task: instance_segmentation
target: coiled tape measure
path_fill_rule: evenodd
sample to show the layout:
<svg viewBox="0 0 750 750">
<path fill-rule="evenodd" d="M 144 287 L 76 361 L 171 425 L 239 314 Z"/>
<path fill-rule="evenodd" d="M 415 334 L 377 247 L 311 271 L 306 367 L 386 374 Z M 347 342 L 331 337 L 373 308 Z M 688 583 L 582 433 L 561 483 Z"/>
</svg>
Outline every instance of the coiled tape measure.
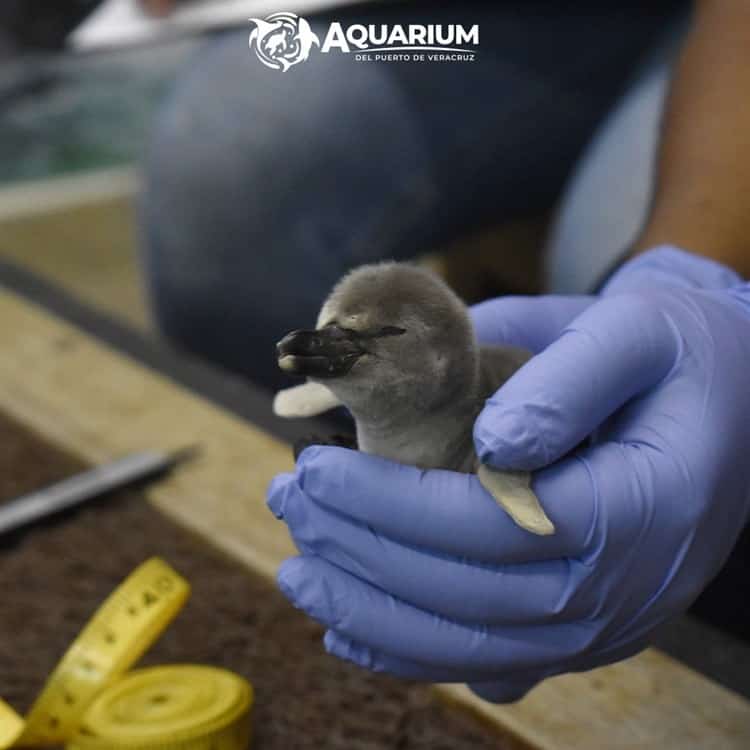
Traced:
<svg viewBox="0 0 750 750">
<path fill-rule="evenodd" d="M 251 736 L 250 713 L 253 701 L 253 688 L 245 679 L 224 669 L 196 665 L 174 665 L 127 671 L 156 640 L 187 601 L 190 584 L 160 558 L 151 558 L 138 567 L 103 603 L 56 666 L 25 720 L 0 699 L 0 750 L 12 747 L 46 747 L 64 744 L 68 750 L 246 750 Z"/>
</svg>

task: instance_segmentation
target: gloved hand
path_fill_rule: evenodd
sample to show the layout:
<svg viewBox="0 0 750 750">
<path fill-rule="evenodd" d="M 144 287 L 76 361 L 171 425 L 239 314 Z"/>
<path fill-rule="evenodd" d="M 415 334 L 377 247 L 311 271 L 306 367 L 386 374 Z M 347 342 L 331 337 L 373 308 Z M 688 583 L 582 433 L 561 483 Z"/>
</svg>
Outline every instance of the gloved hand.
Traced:
<svg viewBox="0 0 750 750">
<path fill-rule="evenodd" d="M 310 447 L 301 454 L 295 473 L 276 477 L 269 491 L 269 507 L 286 522 L 302 556 L 286 561 L 278 573 L 279 586 L 294 604 L 329 628 L 324 641 L 329 652 L 371 669 L 422 680 L 467 682 L 480 696 L 497 701 L 515 700 L 547 675 L 591 668 L 626 657 L 644 647 L 653 628 L 668 617 L 684 611 L 721 567 L 750 513 L 750 387 L 750 287 L 725 267 L 670 248 L 647 253 L 622 268 L 598 297 L 503 298 L 474 308 L 474 319 L 481 339 L 522 345 L 538 353 L 488 401 L 475 426 L 475 443 L 482 460 L 498 468 L 536 470 L 532 486 L 558 531 L 552 536 L 534 536 L 518 528 L 472 476 L 445 471 L 425 471 L 339 448 Z M 588 435 L 594 435 L 586 446 L 575 448 Z"/>
</svg>

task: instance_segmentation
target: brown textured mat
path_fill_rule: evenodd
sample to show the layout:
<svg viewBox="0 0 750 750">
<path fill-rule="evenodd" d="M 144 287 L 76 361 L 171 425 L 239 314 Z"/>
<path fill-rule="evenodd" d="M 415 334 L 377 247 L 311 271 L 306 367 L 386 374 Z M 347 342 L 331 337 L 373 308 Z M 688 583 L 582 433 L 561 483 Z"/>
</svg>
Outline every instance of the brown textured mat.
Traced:
<svg viewBox="0 0 750 750">
<path fill-rule="evenodd" d="M 224 666 L 249 678 L 256 690 L 254 749 L 333 748 L 375 750 L 380 748 L 481 749 L 519 750 L 527 746 L 501 736 L 472 717 L 436 702 L 427 687 L 368 673 L 328 656 L 321 646 L 321 629 L 293 608 L 267 581 L 242 569 L 160 515 L 138 492 L 123 492 L 93 505 L 0 541 L 0 694 L 18 710 L 25 712 L 62 653 L 106 595 L 138 564 L 153 554 L 163 557 L 190 581 L 194 590 L 187 606 L 141 663 L 193 662 Z M 0 414 L 0 502 L 81 470 L 82 463 L 10 419 Z"/>
</svg>

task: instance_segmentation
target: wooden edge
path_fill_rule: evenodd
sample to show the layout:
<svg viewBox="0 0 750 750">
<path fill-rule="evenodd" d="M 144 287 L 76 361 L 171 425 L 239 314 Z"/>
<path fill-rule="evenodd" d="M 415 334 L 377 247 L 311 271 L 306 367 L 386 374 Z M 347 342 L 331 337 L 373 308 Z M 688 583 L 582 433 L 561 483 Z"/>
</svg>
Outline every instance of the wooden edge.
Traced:
<svg viewBox="0 0 750 750">
<path fill-rule="evenodd" d="M 138 173 L 134 167 L 124 166 L 83 172 L 43 179 L 17 182 L 0 189 L 0 221 L 13 220 L 57 212 L 76 206 L 102 202 L 135 194 L 138 184 Z"/>
<path fill-rule="evenodd" d="M 265 509 L 265 491 L 273 475 L 292 468 L 289 446 L 139 364 L 7 291 L 0 294 L 0 408 L 70 450 L 95 463 L 141 449 L 171 450 L 196 442 L 204 449 L 201 457 L 149 491 L 150 500 L 166 515 L 195 532 L 252 570 L 272 579 L 281 560 L 295 552 L 284 527 Z M 747 748 L 750 741 L 750 702 L 652 648 L 627 661 L 591 672 L 548 679 L 521 701 L 509 706 L 496 706 L 477 699 L 465 687 L 439 686 L 440 695 L 482 716 L 486 720 L 538 748 L 557 750 L 564 748 L 715 748 L 725 750 Z"/>
</svg>

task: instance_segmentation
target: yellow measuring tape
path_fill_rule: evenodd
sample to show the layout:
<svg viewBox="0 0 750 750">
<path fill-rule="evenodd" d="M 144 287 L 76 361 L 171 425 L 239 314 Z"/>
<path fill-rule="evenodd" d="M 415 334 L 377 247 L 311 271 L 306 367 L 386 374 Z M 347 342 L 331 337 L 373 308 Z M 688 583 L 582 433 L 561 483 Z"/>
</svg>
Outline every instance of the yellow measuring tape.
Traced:
<svg viewBox="0 0 750 750">
<path fill-rule="evenodd" d="M 0 699 L 0 748 L 7 748 L 13 746 L 20 737 L 25 727 L 25 723 L 23 719 L 15 713 L 12 708 Z"/>
<path fill-rule="evenodd" d="M 58 663 L 24 722 L 8 705 L 0 701 L 0 748 L 53 746 L 67 743 L 68 750 L 230 750 L 245 750 L 250 740 L 250 712 L 253 700 L 252 686 L 244 679 L 224 670 L 204 666 L 180 665 L 153 668 L 126 673 L 159 636 L 184 605 L 191 591 L 188 582 L 163 561 L 154 557 L 141 565 L 107 598 Z"/>
<path fill-rule="evenodd" d="M 133 671 L 99 696 L 86 714 L 81 730 L 67 746 L 68 750 L 121 750 L 136 748 L 185 748 L 207 750 L 234 750 L 247 747 L 250 739 L 250 709 L 252 695 L 249 683 L 231 672 L 215 668 L 192 665 L 175 665 Z"/>
</svg>

